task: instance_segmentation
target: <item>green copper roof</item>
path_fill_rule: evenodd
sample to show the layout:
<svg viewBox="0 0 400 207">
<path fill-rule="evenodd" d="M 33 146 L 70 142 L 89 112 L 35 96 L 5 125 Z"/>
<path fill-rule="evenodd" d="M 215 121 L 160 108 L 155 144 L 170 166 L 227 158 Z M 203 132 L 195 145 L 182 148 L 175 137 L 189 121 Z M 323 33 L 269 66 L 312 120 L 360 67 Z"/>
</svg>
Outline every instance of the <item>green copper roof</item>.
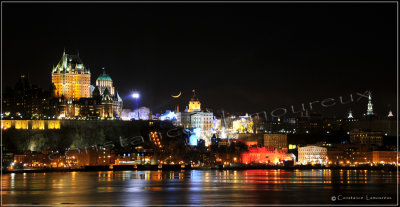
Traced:
<svg viewBox="0 0 400 207">
<path fill-rule="evenodd" d="M 98 80 L 103 80 L 112 81 L 111 77 L 105 73 L 104 69 L 103 72 L 97 79 Z"/>
<path fill-rule="evenodd" d="M 89 73 L 91 72 L 84 66 L 84 65 L 82 61 L 79 56 L 80 55 L 70 55 L 65 53 L 65 50 L 63 54 L 63 56 L 55 68 L 54 66 L 52 72 L 63 72 L 63 73 L 72 71 L 73 70 L 80 72 Z"/>
</svg>

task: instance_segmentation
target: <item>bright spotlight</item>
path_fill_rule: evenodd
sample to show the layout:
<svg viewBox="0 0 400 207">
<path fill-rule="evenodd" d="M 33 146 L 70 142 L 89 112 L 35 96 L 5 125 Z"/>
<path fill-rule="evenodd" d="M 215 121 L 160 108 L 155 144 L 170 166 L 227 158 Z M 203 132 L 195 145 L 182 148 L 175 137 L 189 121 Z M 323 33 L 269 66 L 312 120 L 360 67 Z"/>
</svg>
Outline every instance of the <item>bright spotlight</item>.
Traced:
<svg viewBox="0 0 400 207">
<path fill-rule="evenodd" d="M 140 97 L 139 93 L 135 92 L 133 93 L 132 94 L 132 98 L 138 99 Z"/>
</svg>

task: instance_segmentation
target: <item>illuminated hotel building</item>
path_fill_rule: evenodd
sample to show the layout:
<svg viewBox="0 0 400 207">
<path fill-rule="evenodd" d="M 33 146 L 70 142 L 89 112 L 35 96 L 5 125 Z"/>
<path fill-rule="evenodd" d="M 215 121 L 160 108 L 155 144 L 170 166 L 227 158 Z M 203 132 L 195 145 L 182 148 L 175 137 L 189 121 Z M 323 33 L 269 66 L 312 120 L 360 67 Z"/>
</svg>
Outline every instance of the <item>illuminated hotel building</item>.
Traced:
<svg viewBox="0 0 400 207">
<path fill-rule="evenodd" d="M 70 99 L 77 100 L 81 98 L 90 98 L 90 71 L 84 65 L 82 61 L 78 55 L 70 55 L 65 53 L 64 51 L 63 55 L 56 67 L 53 67 L 52 74 L 52 82 L 55 87 L 55 93 L 56 97 L 64 96 L 65 99 Z"/>
<path fill-rule="evenodd" d="M 63 118 L 86 117 L 92 119 L 97 119 L 101 118 L 110 119 L 119 118 L 122 110 L 122 100 L 116 91 L 113 85 L 113 82 L 110 76 L 106 74 L 103 67 L 103 73 L 96 79 L 96 87 L 91 91 L 90 79 L 91 75 L 89 70 L 84 66 L 82 61 L 78 55 L 69 55 L 64 52 L 62 57 L 57 66 L 53 68 L 52 75 L 52 81 L 55 88 L 53 94 L 55 97 L 59 98 L 59 113 L 57 114 L 57 118 Z"/>
<path fill-rule="evenodd" d="M 323 147 L 315 146 L 307 146 L 303 147 L 299 147 L 298 150 L 298 161 L 303 164 L 313 163 L 320 164 L 326 164 L 327 162 L 327 148 Z"/>
</svg>

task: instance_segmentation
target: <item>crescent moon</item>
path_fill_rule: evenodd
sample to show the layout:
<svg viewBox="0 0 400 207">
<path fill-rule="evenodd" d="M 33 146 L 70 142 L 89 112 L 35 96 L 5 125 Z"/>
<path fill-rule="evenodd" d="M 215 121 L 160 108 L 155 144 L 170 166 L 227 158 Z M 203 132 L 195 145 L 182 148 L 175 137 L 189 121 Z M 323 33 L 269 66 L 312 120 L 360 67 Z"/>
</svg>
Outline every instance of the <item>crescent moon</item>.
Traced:
<svg viewBox="0 0 400 207">
<path fill-rule="evenodd" d="M 181 96 L 181 92 L 180 90 L 179 94 L 174 96 L 175 95 L 171 95 L 171 97 L 175 98 L 179 98 Z"/>
</svg>

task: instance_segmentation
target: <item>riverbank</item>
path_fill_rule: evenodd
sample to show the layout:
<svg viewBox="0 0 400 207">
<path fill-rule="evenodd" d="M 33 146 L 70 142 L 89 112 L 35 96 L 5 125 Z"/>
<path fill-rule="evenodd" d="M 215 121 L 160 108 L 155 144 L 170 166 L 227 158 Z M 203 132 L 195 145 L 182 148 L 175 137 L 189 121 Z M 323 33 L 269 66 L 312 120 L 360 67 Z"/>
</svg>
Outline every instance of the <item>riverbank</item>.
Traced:
<svg viewBox="0 0 400 207">
<path fill-rule="evenodd" d="M 376 170 L 393 171 L 397 171 L 397 166 L 390 165 L 378 166 L 359 166 L 355 167 L 347 166 L 305 166 L 301 165 L 291 166 L 278 166 L 260 165 L 232 166 L 223 166 L 221 165 L 213 167 L 197 167 L 187 166 L 183 167 L 179 165 L 164 165 L 161 167 L 157 165 L 122 165 L 118 166 L 113 166 L 113 170 L 108 166 L 89 166 L 85 168 L 42 168 L 24 169 L 6 170 L 2 170 L 2 173 L 35 173 L 58 172 L 79 172 L 102 171 L 155 171 L 159 170 L 163 171 L 196 170 L 242 170 L 265 169 L 271 169 L 294 170 L 324 169 L 339 170 Z"/>
</svg>

